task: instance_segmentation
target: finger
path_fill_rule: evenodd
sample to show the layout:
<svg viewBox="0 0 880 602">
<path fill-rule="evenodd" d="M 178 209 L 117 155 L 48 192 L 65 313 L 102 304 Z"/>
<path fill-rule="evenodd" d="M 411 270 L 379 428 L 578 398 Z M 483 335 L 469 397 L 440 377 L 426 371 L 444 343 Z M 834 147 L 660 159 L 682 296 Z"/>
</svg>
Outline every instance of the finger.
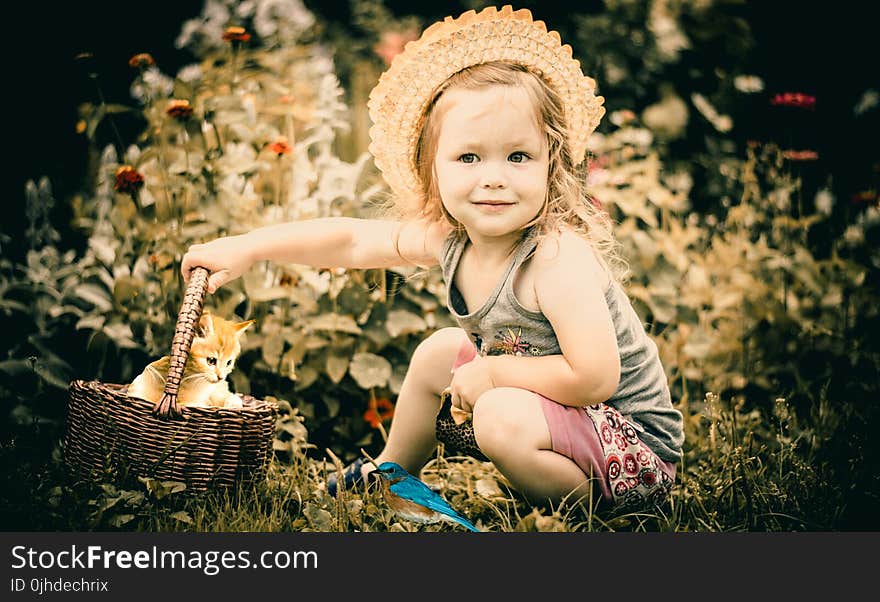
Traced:
<svg viewBox="0 0 880 602">
<path fill-rule="evenodd" d="M 208 292 L 213 294 L 216 290 L 226 282 L 225 277 L 227 270 L 221 270 L 209 276 L 208 283 Z"/>
<path fill-rule="evenodd" d="M 180 271 L 183 279 L 184 283 L 188 283 L 189 279 L 189 271 L 190 273 L 189 264 L 191 263 L 189 257 L 185 255 L 181 263 Z"/>
</svg>

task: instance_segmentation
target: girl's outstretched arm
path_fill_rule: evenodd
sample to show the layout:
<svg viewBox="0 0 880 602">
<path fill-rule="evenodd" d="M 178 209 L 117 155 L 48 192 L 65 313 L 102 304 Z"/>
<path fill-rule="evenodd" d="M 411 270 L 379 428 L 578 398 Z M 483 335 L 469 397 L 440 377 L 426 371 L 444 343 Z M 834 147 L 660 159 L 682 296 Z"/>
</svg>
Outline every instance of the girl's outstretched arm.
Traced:
<svg viewBox="0 0 880 602">
<path fill-rule="evenodd" d="M 207 243 L 192 245 L 183 257 L 181 269 L 184 280 L 188 282 L 190 270 L 195 266 L 203 266 L 211 272 L 207 289 L 212 293 L 219 287 L 241 276 L 254 262 L 262 260 L 309 265 L 316 267 L 371 268 L 390 267 L 411 264 L 428 266 L 437 264 L 441 244 L 449 227 L 435 222 L 378 220 L 343 217 L 331 217 L 277 224 L 256 229 L 244 234 L 216 239 Z"/>
<path fill-rule="evenodd" d="M 608 279 L 588 242 L 574 232 L 566 231 L 555 237 L 548 237 L 533 258 L 535 273 L 535 290 L 540 308 L 554 328 L 562 354 L 539 357 L 495 356 L 487 357 L 492 381 L 496 387 L 509 386 L 533 390 L 564 405 L 579 406 L 604 402 L 616 392 L 620 376 L 620 359 L 614 327 L 605 298 L 605 289 Z"/>
</svg>

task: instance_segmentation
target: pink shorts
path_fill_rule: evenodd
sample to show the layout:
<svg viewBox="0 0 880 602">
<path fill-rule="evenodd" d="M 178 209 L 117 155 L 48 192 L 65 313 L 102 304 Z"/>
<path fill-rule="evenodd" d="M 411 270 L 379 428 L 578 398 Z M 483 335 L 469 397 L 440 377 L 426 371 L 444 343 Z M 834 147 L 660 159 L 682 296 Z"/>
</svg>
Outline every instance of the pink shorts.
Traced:
<svg viewBox="0 0 880 602">
<path fill-rule="evenodd" d="M 676 463 L 663 461 L 639 439 L 637 430 L 614 408 L 603 403 L 592 406 L 580 407 L 565 406 L 536 393 L 540 400 L 551 438 L 552 450 L 574 461 L 585 474 L 597 479 L 604 498 L 619 506 L 638 506 L 646 503 L 662 503 L 669 494 L 676 474 Z M 465 341 L 459 350 L 453 369 L 474 359 L 477 352 L 471 341 Z"/>
</svg>

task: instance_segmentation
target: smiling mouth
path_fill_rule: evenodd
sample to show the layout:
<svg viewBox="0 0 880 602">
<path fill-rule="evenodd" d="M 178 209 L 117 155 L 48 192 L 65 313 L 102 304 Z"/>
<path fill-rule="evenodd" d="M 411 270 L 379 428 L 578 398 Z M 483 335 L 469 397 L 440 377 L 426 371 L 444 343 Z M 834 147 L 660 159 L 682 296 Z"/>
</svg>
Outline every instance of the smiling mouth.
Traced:
<svg viewBox="0 0 880 602">
<path fill-rule="evenodd" d="M 472 203 L 477 205 L 492 206 L 500 206 L 513 205 L 513 202 L 491 201 L 477 201 Z"/>
</svg>

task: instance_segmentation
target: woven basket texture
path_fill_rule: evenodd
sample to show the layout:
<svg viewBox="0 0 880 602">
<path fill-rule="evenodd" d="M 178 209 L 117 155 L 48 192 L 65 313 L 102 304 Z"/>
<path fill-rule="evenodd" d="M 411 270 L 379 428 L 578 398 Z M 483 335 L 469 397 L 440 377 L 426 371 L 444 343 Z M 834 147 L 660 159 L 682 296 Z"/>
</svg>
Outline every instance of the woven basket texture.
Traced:
<svg viewBox="0 0 880 602">
<path fill-rule="evenodd" d="M 243 402 L 243 409 L 194 407 L 178 408 L 176 398 L 185 363 L 201 313 L 209 273 L 203 268 L 194 268 L 184 297 L 172 344 L 171 361 L 163 398 L 156 404 L 127 396 L 127 386 L 97 381 L 75 380 L 70 383 L 68 410 L 64 447 L 65 462 L 73 474 L 97 481 L 123 472 L 131 475 L 184 482 L 189 492 L 199 492 L 244 482 L 253 482 L 264 478 L 270 461 L 278 408 L 277 403 L 239 394 Z"/>
<path fill-rule="evenodd" d="M 168 420 L 153 415 L 153 403 L 126 396 L 127 386 L 96 381 L 75 380 L 70 384 L 67 429 L 64 445 L 66 463 L 79 476 L 90 479 L 101 479 L 103 475 L 122 469 L 133 475 L 185 482 L 189 491 L 204 491 L 213 487 L 230 486 L 238 482 L 251 482 L 264 478 L 270 460 L 277 413 L 277 404 L 242 395 L 244 409 L 185 408 L 181 419 Z"/>
</svg>

